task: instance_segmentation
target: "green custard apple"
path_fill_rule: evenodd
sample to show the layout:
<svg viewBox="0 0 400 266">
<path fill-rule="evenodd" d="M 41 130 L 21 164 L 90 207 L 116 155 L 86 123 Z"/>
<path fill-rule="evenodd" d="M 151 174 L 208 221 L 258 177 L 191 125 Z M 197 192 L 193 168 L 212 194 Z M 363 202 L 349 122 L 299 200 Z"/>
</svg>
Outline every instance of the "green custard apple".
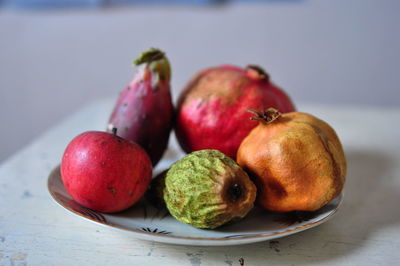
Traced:
<svg viewBox="0 0 400 266">
<path fill-rule="evenodd" d="M 165 184 L 163 195 L 165 203 L 171 215 L 180 221 L 191 225 L 198 228 L 213 229 L 218 227 L 236 218 L 242 218 L 252 209 L 256 196 L 256 188 L 244 170 L 233 160 L 221 152 L 216 150 L 199 150 L 191 153 L 172 165 L 165 177 Z"/>
</svg>

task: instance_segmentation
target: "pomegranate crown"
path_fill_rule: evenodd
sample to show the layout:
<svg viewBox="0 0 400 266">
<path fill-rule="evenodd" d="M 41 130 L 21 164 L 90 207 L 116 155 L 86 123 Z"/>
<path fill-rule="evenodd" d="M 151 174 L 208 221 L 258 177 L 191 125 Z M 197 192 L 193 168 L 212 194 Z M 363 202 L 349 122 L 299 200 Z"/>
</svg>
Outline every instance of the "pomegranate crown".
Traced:
<svg viewBox="0 0 400 266">
<path fill-rule="evenodd" d="M 269 76 L 267 72 L 261 67 L 257 65 L 249 65 L 246 67 L 247 73 L 251 78 L 262 80 L 269 81 Z"/>
<path fill-rule="evenodd" d="M 251 117 L 250 116 L 250 120 L 255 120 L 260 121 L 267 124 L 272 122 L 279 118 L 281 114 L 277 109 L 273 108 L 269 108 L 259 112 L 261 111 L 250 110 L 246 110 L 249 112 L 255 114 L 255 116 Z"/>
</svg>

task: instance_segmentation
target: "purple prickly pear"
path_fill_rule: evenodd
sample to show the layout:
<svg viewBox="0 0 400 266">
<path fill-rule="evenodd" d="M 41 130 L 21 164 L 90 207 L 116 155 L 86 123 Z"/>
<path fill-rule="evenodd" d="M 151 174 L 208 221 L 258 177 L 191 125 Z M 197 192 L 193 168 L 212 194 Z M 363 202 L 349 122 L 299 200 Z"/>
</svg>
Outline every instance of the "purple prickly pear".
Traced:
<svg viewBox="0 0 400 266">
<path fill-rule="evenodd" d="M 170 90 L 170 66 L 168 60 L 163 52 L 157 49 L 151 49 L 144 52 L 134 61 L 137 71 L 134 75 L 133 79 L 121 93 L 116 103 L 108 123 L 107 131 L 111 132 L 116 129 L 118 136 L 135 142 L 142 146 L 150 156 L 153 166 L 160 160 L 168 144 L 168 141 L 173 121 L 173 107 Z"/>
</svg>

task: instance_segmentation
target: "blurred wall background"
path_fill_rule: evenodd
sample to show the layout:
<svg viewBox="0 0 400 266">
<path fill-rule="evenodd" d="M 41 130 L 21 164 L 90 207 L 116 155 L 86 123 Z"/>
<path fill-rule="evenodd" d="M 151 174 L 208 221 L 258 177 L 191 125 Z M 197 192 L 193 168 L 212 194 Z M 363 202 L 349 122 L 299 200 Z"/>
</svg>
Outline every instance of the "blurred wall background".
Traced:
<svg viewBox="0 0 400 266">
<path fill-rule="evenodd" d="M 342 105 L 380 106 L 386 108 L 399 107 L 400 61 L 400 0 L 324 0 L 216 1 L 198 1 L 188 2 L 180 1 L 145 4 L 135 1 L 130 5 L 120 2 L 87 0 L 88 5 L 78 5 L 44 6 L 36 5 L 34 1 L 25 1 L 0 0 L 0 51 L 0 161 L 6 158 L 50 127 L 81 107 L 99 98 L 116 96 L 131 78 L 133 70 L 131 62 L 141 51 L 151 47 L 157 47 L 166 51 L 173 66 L 173 92 L 175 98 L 184 83 L 197 71 L 205 67 L 227 63 L 244 66 L 250 63 L 261 65 L 270 73 L 272 80 L 286 90 L 296 102 Z"/>
</svg>

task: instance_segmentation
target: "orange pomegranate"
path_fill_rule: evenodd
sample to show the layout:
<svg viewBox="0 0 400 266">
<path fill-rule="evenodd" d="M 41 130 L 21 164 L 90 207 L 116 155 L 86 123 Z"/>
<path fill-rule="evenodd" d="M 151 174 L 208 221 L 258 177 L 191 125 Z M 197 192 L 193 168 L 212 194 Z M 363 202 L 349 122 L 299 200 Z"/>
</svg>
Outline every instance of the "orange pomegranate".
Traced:
<svg viewBox="0 0 400 266">
<path fill-rule="evenodd" d="M 343 188 L 345 182 L 346 168 L 346 161 L 343 149 L 339 139 L 332 127 L 325 122 L 309 114 L 297 112 L 293 112 L 282 114 L 275 109 L 271 108 L 261 112 L 251 111 L 257 115 L 251 119 L 260 121 L 259 125 L 253 129 L 240 145 L 237 157 L 237 161 L 250 175 L 257 187 L 257 203 L 267 210 L 278 212 L 301 211 L 314 211 L 324 206 L 339 194 Z"/>
</svg>

